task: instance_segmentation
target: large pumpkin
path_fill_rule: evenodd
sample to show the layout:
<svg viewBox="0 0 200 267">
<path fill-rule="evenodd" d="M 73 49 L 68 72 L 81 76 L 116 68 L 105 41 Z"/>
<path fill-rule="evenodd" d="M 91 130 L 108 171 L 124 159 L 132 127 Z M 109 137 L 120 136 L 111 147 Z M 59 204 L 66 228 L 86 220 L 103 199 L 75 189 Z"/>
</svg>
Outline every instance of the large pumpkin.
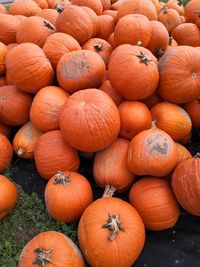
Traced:
<svg viewBox="0 0 200 267">
<path fill-rule="evenodd" d="M 80 252 L 76 244 L 69 238 L 63 234 L 59 232 L 53 231 L 46 231 L 48 232 L 43 232 L 38 235 L 31 240 L 29 242 L 23 249 L 20 255 L 19 260 L 18 267 L 39 266 L 45 266 L 52 265 L 62 267 L 70 266 L 77 267 L 85 267 L 84 261 Z"/>
<path fill-rule="evenodd" d="M 36 15 L 40 8 L 34 1 L 30 0 L 15 0 L 14 2 L 10 4 L 9 11 L 10 14 L 15 15 L 23 15 L 27 17 Z"/>
<path fill-rule="evenodd" d="M 0 173 L 2 174 L 5 170 L 11 163 L 13 154 L 13 149 L 11 144 L 7 138 L 2 134 L 0 134 Z M 1 205 L 0 208 L 1 210 Z"/>
<path fill-rule="evenodd" d="M 192 121 L 193 128 L 194 127 L 200 128 L 200 118 L 199 120 L 200 116 L 200 98 L 197 98 L 197 99 L 189 103 L 185 104 L 184 109 L 185 107 L 185 109 L 189 115 Z"/>
<path fill-rule="evenodd" d="M 85 90 L 79 91 L 70 96 L 63 108 L 60 117 L 60 126 L 64 139 L 75 148 L 84 152 L 93 152 L 101 150 L 107 147 L 115 140 L 118 135 L 120 127 L 120 122 L 119 113 L 116 106 L 111 98 L 105 93 L 97 89 L 87 89 Z"/>
<path fill-rule="evenodd" d="M 0 34 L 0 42 L 2 42 L 6 45 L 10 43 L 15 43 L 16 41 L 16 32 L 20 24 L 20 20 L 17 17 L 13 16 L 14 15 L 0 13 L 0 23 L 1 27 Z"/>
<path fill-rule="evenodd" d="M 110 57 L 108 69 L 108 74 L 110 82 L 113 87 L 118 93 L 128 100 L 137 100 L 144 99 L 151 95 L 156 89 L 158 83 L 159 77 L 157 64 L 157 60 L 150 51 L 142 47 L 128 45 L 127 43 L 116 48 L 112 53 Z"/>
<path fill-rule="evenodd" d="M 27 92 L 35 93 L 41 88 L 51 84 L 52 82 L 54 73 L 50 63 L 41 48 L 34 44 L 30 43 L 24 43 L 20 44 L 9 51 L 6 58 L 6 66 L 7 72 L 12 79 L 13 83 L 20 89 Z"/>
<path fill-rule="evenodd" d="M 130 202 L 136 209 L 140 215 L 145 225 L 145 227 L 151 230 L 159 231 L 173 227 L 177 221 L 179 216 L 179 206 L 174 195 L 170 186 L 169 182 L 163 179 L 156 178 L 152 177 L 145 177 L 136 182 L 132 187 L 129 193 L 129 198 Z"/>
<path fill-rule="evenodd" d="M 144 225 L 138 213 L 129 203 L 117 198 L 108 197 L 99 199 L 92 203 L 85 211 L 79 223 L 78 230 L 78 237 L 80 248 L 88 263 L 94 267 L 131 267 L 138 257 L 144 245 L 145 235 Z"/>
<path fill-rule="evenodd" d="M 0 75 L 3 75 L 4 74 L 6 70 L 5 65 L 5 59 L 8 52 L 8 48 L 4 43 L 0 42 Z"/>
</svg>

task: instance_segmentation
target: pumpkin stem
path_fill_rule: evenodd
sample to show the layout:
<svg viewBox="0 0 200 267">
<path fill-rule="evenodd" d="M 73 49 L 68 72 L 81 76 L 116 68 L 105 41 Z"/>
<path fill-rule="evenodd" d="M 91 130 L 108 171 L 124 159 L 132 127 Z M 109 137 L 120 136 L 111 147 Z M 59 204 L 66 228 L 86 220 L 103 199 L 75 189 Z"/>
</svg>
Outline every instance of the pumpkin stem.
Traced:
<svg viewBox="0 0 200 267">
<path fill-rule="evenodd" d="M 70 181 L 71 183 L 70 175 L 66 176 L 65 175 L 62 171 L 58 171 L 58 172 L 55 176 L 55 181 L 54 179 L 53 184 L 56 184 L 54 185 L 60 184 L 64 185 L 64 188 Z"/>
<path fill-rule="evenodd" d="M 139 40 L 136 44 L 136 46 L 141 46 L 142 44 L 141 40 L 140 42 Z"/>
<path fill-rule="evenodd" d="M 121 226 L 120 218 L 119 215 L 114 215 L 108 214 L 108 218 L 107 223 L 103 225 L 103 228 L 107 228 L 111 233 L 111 235 L 106 238 L 111 241 L 115 239 L 117 232 L 121 231 L 125 231 Z"/>
<path fill-rule="evenodd" d="M 114 193 L 116 190 L 116 188 L 110 185 L 106 185 L 105 188 L 103 195 L 103 197 L 112 197 Z"/>
<path fill-rule="evenodd" d="M 172 44 L 173 39 L 170 35 L 169 40 L 169 46 L 173 45 Z"/>
<path fill-rule="evenodd" d="M 56 10 L 59 14 L 63 12 L 64 11 L 64 7 L 58 4 L 57 4 L 55 8 Z"/>
<path fill-rule="evenodd" d="M 140 62 L 146 64 L 144 65 L 148 65 L 149 62 L 154 61 L 152 60 L 146 55 L 142 52 L 140 52 L 140 55 L 136 55 L 140 60 Z"/>
<path fill-rule="evenodd" d="M 48 28 L 49 29 L 54 30 L 54 29 L 51 25 L 51 24 L 46 21 L 42 21 L 44 22 L 44 26 Z"/>
<path fill-rule="evenodd" d="M 98 52 L 103 50 L 102 47 L 102 45 L 100 44 L 94 44 L 93 46 Z"/>
<path fill-rule="evenodd" d="M 52 263 L 50 258 L 51 256 L 51 252 L 52 250 L 45 251 L 44 249 L 38 248 L 34 250 L 34 251 L 36 255 L 36 257 L 33 263 L 34 264 L 36 264 L 42 267 L 45 267 L 48 263 Z"/>
<path fill-rule="evenodd" d="M 168 13 L 168 9 L 167 5 L 166 5 L 162 7 L 159 13 L 163 12 L 163 14 L 167 14 Z"/>
<path fill-rule="evenodd" d="M 157 56 L 159 57 L 163 56 L 164 52 L 162 49 L 163 48 L 156 48 L 155 53 L 156 51 Z"/>
<path fill-rule="evenodd" d="M 156 118 L 153 122 L 152 120 L 151 129 L 156 129 L 157 128 L 156 125 L 157 121 Z"/>
<path fill-rule="evenodd" d="M 26 152 L 25 149 L 21 148 L 19 148 L 18 152 L 17 150 L 17 155 L 20 157 L 21 156 Z"/>
<path fill-rule="evenodd" d="M 200 153 L 199 152 L 193 157 L 196 158 L 200 158 Z"/>
</svg>

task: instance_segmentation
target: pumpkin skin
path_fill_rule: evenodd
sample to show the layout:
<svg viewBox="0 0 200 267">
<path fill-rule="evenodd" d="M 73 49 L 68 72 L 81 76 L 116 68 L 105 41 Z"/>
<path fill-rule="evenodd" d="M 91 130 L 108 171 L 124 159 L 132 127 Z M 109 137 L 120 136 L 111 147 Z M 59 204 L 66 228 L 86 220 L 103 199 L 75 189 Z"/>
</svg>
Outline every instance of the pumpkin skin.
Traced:
<svg viewBox="0 0 200 267">
<path fill-rule="evenodd" d="M 192 136 L 192 130 L 190 133 L 181 140 L 178 142 L 183 145 L 184 145 L 188 144 L 191 140 Z"/>
<path fill-rule="evenodd" d="M 161 130 L 156 128 L 145 130 L 141 132 L 132 139 L 129 146 L 127 153 L 127 165 L 130 171 L 137 175 L 149 175 L 158 177 L 162 177 L 166 176 L 173 170 L 176 165 L 178 161 L 178 155 L 175 143 L 168 134 Z"/>
<path fill-rule="evenodd" d="M 105 80 L 101 85 L 99 88 L 101 90 L 109 95 L 115 103 L 117 105 L 115 106 L 119 106 L 124 100 L 123 97 L 121 97 L 111 85 L 109 80 Z"/>
<path fill-rule="evenodd" d="M 49 6 L 47 0 L 32 0 L 36 3 L 37 3 L 38 6 L 43 10 L 43 9 L 47 9 Z"/>
<path fill-rule="evenodd" d="M 119 105 L 118 108 L 120 117 L 121 125 L 121 126 L 119 134 L 120 136 L 131 140 L 132 138 L 142 131 L 151 128 L 152 120 L 151 112 L 150 111 L 144 103 L 137 101 L 125 101 Z"/>
<path fill-rule="evenodd" d="M 110 34 L 114 32 L 115 26 L 115 20 L 112 16 L 108 15 L 104 15 L 106 14 L 99 16 L 98 17 L 98 30 L 96 36 L 96 37 L 101 38 L 105 40 L 107 40 L 109 38 Z"/>
<path fill-rule="evenodd" d="M 2 134 L 0 134 L 0 165 L 0 173 L 3 173 L 7 167 L 11 164 L 13 153 L 13 149 L 11 144 L 7 138 Z"/>
<path fill-rule="evenodd" d="M 10 4 L 9 11 L 10 14 L 15 15 L 23 15 L 27 17 L 36 15 L 40 8 L 34 1 L 30 0 L 15 0 L 14 2 Z"/>
<path fill-rule="evenodd" d="M 7 125 L 0 122 L 0 133 L 7 137 L 8 139 L 10 137 L 11 133 L 11 127 Z"/>
<path fill-rule="evenodd" d="M 101 15 L 103 11 L 103 8 L 101 0 L 89 1 L 91 0 L 71 0 L 72 5 L 82 6 L 86 6 L 92 9 L 97 15 Z"/>
<path fill-rule="evenodd" d="M 15 206 L 17 201 L 17 190 L 15 185 L 6 177 L 2 175 L 0 175 L 0 220 L 4 218 Z"/>
<path fill-rule="evenodd" d="M 24 124 L 24 123 L 28 121 L 29 117 L 29 113 L 32 101 L 32 97 L 31 95 L 20 90 L 15 87 L 15 86 L 11 85 L 8 85 L 0 87 L 0 114 L 1 122 L 11 126 L 19 126 Z"/>
<path fill-rule="evenodd" d="M 124 44 L 129 44 L 136 45 L 141 42 L 141 46 L 146 47 L 150 41 L 151 39 L 152 31 L 152 27 L 150 21 L 144 15 L 136 14 L 129 14 L 120 19 L 116 25 L 114 32 L 114 36 L 115 44 L 118 46 Z M 132 32 L 135 34 L 130 34 Z"/>
<path fill-rule="evenodd" d="M 0 13 L 0 23 L 1 27 L 0 36 L 0 42 L 2 42 L 6 45 L 8 45 L 10 43 L 15 43 L 16 41 L 16 32 L 20 24 L 20 20 L 16 17 L 9 14 L 6 14 Z"/>
<path fill-rule="evenodd" d="M 7 72 L 12 78 L 13 83 L 20 89 L 26 92 L 35 93 L 41 88 L 51 84 L 53 80 L 54 73 L 50 63 L 41 48 L 34 44 L 30 43 L 24 43 L 20 44 L 9 51 L 6 58 L 6 66 Z"/>
<path fill-rule="evenodd" d="M 171 49 L 166 52 L 160 60 L 158 65 L 160 77 L 159 78 L 158 92 L 161 96 L 163 98 L 168 101 L 178 104 L 191 102 L 195 100 L 200 94 L 200 70 L 199 66 L 196 62 L 200 59 L 200 55 L 197 49 L 192 47 L 186 46 L 179 46 Z M 190 88 L 190 90 L 187 89 Z"/>
<path fill-rule="evenodd" d="M 178 143 L 176 143 L 176 145 L 178 153 L 178 163 L 186 159 L 191 158 L 192 158 L 192 156 L 190 152 L 182 145 Z"/>
<path fill-rule="evenodd" d="M 86 178 L 78 173 L 69 171 L 59 172 L 55 175 L 49 180 L 45 189 L 45 201 L 47 209 L 50 215 L 57 221 L 61 221 L 67 223 L 71 223 L 79 220 L 83 213 L 86 208 L 92 203 L 93 199 L 93 195 L 92 190 L 90 184 Z"/>
<path fill-rule="evenodd" d="M 179 106 L 178 105 L 166 102 L 161 102 L 157 104 L 151 109 L 152 118 L 154 122 L 155 121 L 157 127 L 162 130 L 169 134 L 174 141 L 179 141 L 181 140 L 191 132 L 192 128 L 192 123 L 190 118 L 188 114 L 184 109 Z"/>
<path fill-rule="evenodd" d="M 109 15 L 113 17 L 116 24 L 117 18 L 117 11 L 113 10 L 105 10 L 103 13 L 103 15 Z"/>
<path fill-rule="evenodd" d="M 113 48 L 113 49 L 117 47 L 115 43 L 114 36 L 114 31 L 109 37 L 107 41 L 110 43 Z"/>
<path fill-rule="evenodd" d="M 8 52 L 8 47 L 1 42 L 0 43 L 0 75 L 3 75 L 4 74 L 6 70 L 5 65 L 5 59 Z"/>
<path fill-rule="evenodd" d="M 110 10 L 111 6 L 111 1 L 109 0 L 101 0 L 101 1 L 103 8 L 104 12 L 106 10 Z"/>
<path fill-rule="evenodd" d="M 39 90 L 39 91 L 34 98 L 34 99 L 31 106 L 30 113 L 30 119 L 34 126 L 44 132 L 46 132 L 59 129 L 59 117 L 63 106 L 68 99 L 69 95 L 65 90 L 59 87 L 53 86 L 48 86 Z"/>
<path fill-rule="evenodd" d="M 185 14 L 184 10 L 184 6 L 181 4 L 179 4 L 179 0 L 169 0 L 166 4 L 168 8 L 170 8 L 174 9 L 182 16 L 186 15 Z"/>
<path fill-rule="evenodd" d="M 157 60 L 150 51 L 142 47 L 128 45 L 127 43 L 116 48 L 112 53 L 110 57 L 108 69 L 108 76 L 111 84 L 119 94 L 128 100 L 139 100 L 147 98 L 149 96 L 156 90 L 159 78 L 157 64 Z"/>
<path fill-rule="evenodd" d="M 192 121 L 193 128 L 194 127 L 200 128 L 200 119 L 199 121 L 200 115 L 200 99 L 198 98 L 192 102 L 185 104 L 184 108 L 185 108 L 186 111 L 189 115 Z"/>
<path fill-rule="evenodd" d="M 29 159 L 33 159 L 34 157 L 34 147 L 37 140 L 42 133 L 41 131 L 34 127 L 32 123 L 29 121 L 23 125 L 17 132 L 14 137 L 13 142 L 13 148 L 16 154 L 20 157 Z"/>
<path fill-rule="evenodd" d="M 58 16 L 58 12 L 54 9 L 53 9 L 47 8 L 49 9 L 44 9 L 39 11 L 37 14 L 37 16 L 44 18 L 46 20 L 48 20 L 51 24 L 55 25 L 56 23 L 56 21 Z"/>
<path fill-rule="evenodd" d="M 157 178 L 151 177 L 145 177 L 136 182 L 132 187 L 129 193 L 129 199 L 130 203 L 134 206 L 140 215 L 145 225 L 145 227 L 151 230 L 158 231 L 171 228 L 174 226 L 178 219 L 179 215 L 179 206 L 176 200 L 169 183 L 165 180 Z"/>
<path fill-rule="evenodd" d="M 24 248 L 21 253 L 19 259 L 18 267 L 30 266 L 38 259 L 41 266 L 41 262 L 46 265 L 44 260 L 41 260 L 39 252 L 44 252 L 43 254 L 46 258 L 50 257 L 51 261 L 50 265 L 56 265 L 60 267 L 70 266 L 77 267 L 85 267 L 84 261 L 81 254 L 79 249 L 75 243 L 69 238 L 63 234 L 59 232 L 53 231 L 46 231 L 48 232 L 43 232 L 38 235 L 31 240 Z M 38 255 L 37 252 L 35 252 L 38 251 Z"/>
<path fill-rule="evenodd" d="M 4 5 L 2 4 L 0 4 L 0 13 L 5 13 L 6 15 L 7 11 Z"/>
<path fill-rule="evenodd" d="M 183 161 L 178 164 L 173 173 L 171 183 L 172 188 L 175 195 L 180 205 L 186 210 L 190 213 L 197 216 L 200 216 L 200 205 L 199 207 L 200 195 L 199 185 L 200 177 L 199 175 L 200 171 L 200 158 L 192 158 Z"/>
<path fill-rule="evenodd" d="M 185 16 L 186 22 L 196 23 L 195 22 L 198 15 L 198 13 L 197 13 L 199 10 L 199 1 L 197 0 L 193 0 L 189 1 L 186 5 L 184 9 L 185 13 Z"/>
<path fill-rule="evenodd" d="M 19 44 L 17 43 L 11 43 L 7 45 L 7 47 L 9 51 L 13 48 Z"/>
<path fill-rule="evenodd" d="M 78 238 L 81 250 L 87 261 L 92 267 L 131 267 L 138 257 L 144 245 L 145 235 L 144 225 L 137 211 L 128 203 L 120 199 L 111 197 L 105 197 L 97 200 L 90 205 L 83 214 L 78 227 Z M 126 233 L 119 229 L 115 235 L 112 231 L 107 229 L 108 225 L 109 215 L 112 223 L 112 230 L 114 220 L 117 220 L 121 227 Z"/>
<path fill-rule="evenodd" d="M 43 50 L 48 59 L 49 59 L 54 70 L 56 70 L 56 67 L 59 60 L 64 54 L 72 51 L 81 50 L 81 48 L 78 42 L 71 36 L 67 34 L 63 33 L 54 33 L 48 37 L 43 47 Z M 59 50 L 58 48 L 59 46 Z"/>
<path fill-rule="evenodd" d="M 105 78 L 106 72 L 106 68 L 103 59 L 96 53 L 92 51 L 86 50 L 80 50 L 76 51 L 72 51 L 62 56 L 57 65 L 57 78 L 60 86 L 70 93 L 73 93 L 79 90 L 90 88 L 97 87 L 101 85 Z"/>
<path fill-rule="evenodd" d="M 94 152 L 99 151 L 107 147 L 115 140 L 118 135 L 120 127 L 120 122 L 119 113 L 116 106 L 111 98 L 105 93 L 97 89 L 84 89 L 86 90 L 79 91 L 70 96 L 68 100 L 65 104 L 61 112 L 60 118 L 59 122 L 63 137 L 71 146 L 81 151 L 86 152 Z"/>
<path fill-rule="evenodd" d="M 6 77 L 4 76 L 0 76 L 0 87 L 7 85 Z"/>
<path fill-rule="evenodd" d="M 158 93 L 157 94 L 157 89 L 154 93 L 147 98 L 141 101 L 150 109 L 155 105 L 158 103 L 159 103 L 163 100 L 162 99 Z"/>
</svg>

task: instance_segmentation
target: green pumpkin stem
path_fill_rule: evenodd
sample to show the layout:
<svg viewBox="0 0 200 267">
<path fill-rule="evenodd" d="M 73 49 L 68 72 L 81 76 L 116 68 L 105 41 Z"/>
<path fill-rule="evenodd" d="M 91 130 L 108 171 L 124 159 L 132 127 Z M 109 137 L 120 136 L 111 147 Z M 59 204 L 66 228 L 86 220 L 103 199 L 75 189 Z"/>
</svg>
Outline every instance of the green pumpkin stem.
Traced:
<svg viewBox="0 0 200 267">
<path fill-rule="evenodd" d="M 102 226 L 103 228 L 107 228 L 111 233 L 111 235 L 107 237 L 108 240 L 113 241 L 115 239 L 116 235 L 119 231 L 125 231 L 121 226 L 120 218 L 119 215 L 114 215 L 108 214 L 108 218 L 107 223 Z"/>
<path fill-rule="evenodd" d="M 53 184 L 56 184 L 54 185 L 60 184 L 64 185 L 64 188 L 70 181 L 71 183 L 70 175 L 66 176 L 65 175 L 63 172 L 59 171 L 58 172 L 55 176 L 55 181 L 54 179 Z"/>
<path fill-rule="evenodd" d="M 36 255 L 36 257 L 33 263 L 31 264 L 37 265 L 43 267 L 45 267 L 47 264 L 52 263 L 50 257 L 51 259 L 51 254 L 52 250 L 45 251 L 44 249 L 38 248 L 34 250 L 34 251 Z"/>
<path fill-rule="evenodd" d="M 102 197 L 112 197 L 116 190 L 116 188 L 110 185 L 106 185 L 105 188 L 104 192 Z"/>
</svg>

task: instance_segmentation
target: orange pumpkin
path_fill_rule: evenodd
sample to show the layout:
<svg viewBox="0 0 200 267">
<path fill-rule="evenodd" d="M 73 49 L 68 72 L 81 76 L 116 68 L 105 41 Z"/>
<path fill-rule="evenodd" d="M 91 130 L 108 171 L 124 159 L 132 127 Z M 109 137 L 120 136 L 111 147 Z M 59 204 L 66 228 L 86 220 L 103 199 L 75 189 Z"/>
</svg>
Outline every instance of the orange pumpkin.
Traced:
<svg viewBox="0 0 200 267">
<path fill-rule="evenodd" d="M 13 16 L 14 15 L 0 13 L 0 23 L 1 27 L 0 34 L 0 42 L 2 42 L 6 45 L 10 43 L 15 43 L 16 41 L 16 32 L 20 24 L 20 20 L 17 17 Z"/>
<path fill-rule="evenodd" d="M 179 215 L 179 206 L 168 182 L 168 181 L 162 179 L 151 177 L 145 177 L 136 182 L 132 187 L 129 193 L 129 198 L 130 202 L 136 209 L 140 215 L 145 225 L 145 227 L 151 230 L 158 231 L 170 228 L 174 226 L 178 219 Z"/>
<path fill-rule="evenodd" d="M 114 32 L 109 36 L 107 41 L 110 43 L 113 48 L 113 49 L 117 47 L 116 46 L 114 38 Z"/>
<path fill-rule="evenodd" d="M 60 130 L 53 130 L 55 131 L 50 131 L 41 135 L 37 140 L 34 150 L 34 156 L 37 170 L 40 175 L 44 178 L 48 180 L 59 171 L 71 170 L 72 171 L 77 171 L 80 163 L 79 160 L 78 152 L 67 143 L 63 139 L 62 134 Z"/>
<path fill-rule="evenodd" d="M 0 134 L 0 156 L 1 154 L 0 161 L 0 173 L 2 174 L 5 170 L 11 163 L 13 155 L 13 149 L 11 144 L 7 138 L 2 134 Z M 4 199 L 4 201 L 6 200 L 7 202 L 7 199 Z M 1 206 L 0 204 L 0 208 L 1 210 Z"/>
<path fill-rule="evenodd" d="M 101 85 L 99 88 L 101 90 L 106 93 L 110 96 L 117 106 L 118 106 L 124 101 L 123 97 L 120 96 L 117 92 L 111 85 L 109 81 L 110 80 L 105 80 Z"/>
<path fill-rule="evenodd" d="M 14 2 L 10 4 L 9 11 L 10 14 L 15 15 L 23 15 L 27 17 L 36 15 L 40 8 L 34 1 L 30 0 L 15 0 Z"/>
<path fill-rule="evenodd" d="M 17 132 L 14 137 L 13 142 L 13 148 L 16 154 L 20 157 L 29 159 L 33 159 L 34 157 L 34 147 L 37 140 L 42 133 L 41 131 L 34 127 L 32 123 L 29 121 L 23 125 Z"/>
<path fill-rule="evenodd" d="M 38 235 L 31 240 L 23 249 L 20 255 L 19 260 L 18 267 L 21 267 L 35 265 L 41 266 L 50 265 L 56 265 L 60 267 L 64 267 L 68 265 L 75 267 L 85 267 L 84 261 L 81 254 L 79 249 L 75 243 L 69 238 L 63 234 L 59 232 L 53 231 L 46 231 L 48 232 L 43 232 Z"/>
<path fill-rule="evenodd" d="M 15 185 L 6 177 L 2 175 L 0 175 L 0 220 L 4 218 L 15 206 L 17 201 L 17 190 Z"/>
<path fill-rule="evenodd" d="M 176 145 L 178 153 L 178 163 L 186 159 L 191 158 L 192 158 L 192 156 L 190 152 L 182 145 L 178 143 L 176 143 Z"/>
<path fill-rule="evenodd" d="M 86 89 L 77 92 L 70 96 L 68 100 L 65 104 L 61 112 L 60 119 L 60 126 L 64 139 L 73 147 L 84 152 L 95 152 L 104 149 L 110 145 L 114 141 L 118 135 L 120 127 L 120 122 L 119 113 L 116 106 L 111 98 L 105 93 L 97 89 Z"/>
<path fill-rule="evenodd" d="M 109 38 L 110 34 L 114 32 L 115 26 L 115 20 L 112 16 L 108 15 L 104 15 L 106 14 L 99 16 L 98 17 L 98 30 L 96 36 L 96 37 L 101 38 L 105 40 L 107 40 Z"/>
<path fill-rule="evenodd" d="M 105 10 L 103 13 L 103 15 L 108 15 L 112 16 L 116 24 L 117 18 L 117 11 L 113 10 Z"/>
<path fill-rule="evenodd" d="M 160 4 L 159 0 L 151 0 L 151 1 L 155 6 L 157 13 L 160 11 Z"/>
<path fill-rule="evenodd" d="M 109 10 L 111 7 L 111 1 L 109 0 L 101 0 L 102 6 L 103 6 L 103 10 Z"/>
<path fill-rule="evenodd" d="M 183 1 L 177 0 L 169 0 L 167 3 L 167 7 L 173 9 L 174 9 L 182 16 L 184 16 L 185 12 L 184 11 L 184 6 L 180 3 Z"/>
<path fill-rule="evenodd" d="M 9 51 L 6 58 L 6 66 L 7 72 L 12 79 L 13 83 L 20 89 L 27 92 L 31 93 L 35 93 L 41 88 L 51 84 L 52 82 L 54 73 L 50 63 L 46 57 L 44 53 L 41 48 L 36 45 L 32 43 L 24 43 L 20 44 Z"/>
<path fill-rule="evenodd" d="M 13 48 L 19 44 L 17 43 L 11 43 L 7 45 L 7 47 L 9 51 Z"/>
<path fill-rule="evenodd" d="M 54 25 L 56 24 L 57 16 L 58 18 L 58 13 L 56 9 L 52 9 L 48 8 L 49 9 L 44 9 L 39 11 L 37 14 L 37 16 L 44 18 L 44 19 L 49 21 L 49 22 Z"/>
<path fill-rule="evenodd" d="M 0 133 L 4 135 L 8 138 L 10 137 L 11 133 L 11 127 L 5 124 L 0 122 Z"/>
<path fill-rule="evenodd" d="M 111 10 L 117 11 L 117 13 L 126 0 L 111 0 L 112 5 L 111 6 Z"/>
<path fill-rule="evenodd" d="M 69 171 L 59 172 L 56 174 L 49 180 L 45 189 L 45 201 L 47 209 L 49 213 L 54 219 L 58 221 L 62 221 L 66 223 L 71 223 L 79 220 L 83 213 L 86 208 L 91 204 L 93 199 L 93 195 L 92 190 L 90 184 L 87 179 L 83 176 L 75 172 Z"/>
<path fill-rule="evenodd" d="M 145 99 L 141 101 L 150 109 L 155 105 L 158 103 L 159 103 L 163 100 L 162 99 L 158 93 L 157 91 L 158 90 L 154 91 L 154 93 Z"/>
<path fill-rule="evenodd" d="M 192 130 L 189 134 L 179 141 L 180 144 L 184 145 L 188 144 L 191 140 L 192 136 Z"/>
<path fill-rule="evenodd" d="M 5 59 L 8 52 L 8 47 L 4 44 L 1 42 L 0 43 L 0 75 L 3 75 L 4 74 L 6 70 L 5 65 Z"/>
<path fill-rule="evenodd" d="M 87 262 L 94 267 L 122 267 L 130 267 L 135 262 L 143 248 L 145 239 L 145 232 L 144 225 L 137 211 L 127 202 L 117 198 L 108 197 L 99 199 L 92 203 L 84 212 L 79 223 L 78 230 L 78 239 L 81 250 Z"/>
<path fill-rule="evenodd" d="M 194 127 L 200 128 L 200 100 L 198 97 L 197 99 L 192 102 L 185 104 L 185 106 L 184 107 L 186 111 L 189 115 L 192 121 L 193 128 Z"/>
<path fill-rule="evenodd" d="M 196 23 L 195 22 L 198 15 L 199 10 L 200 12 L 199 1 L 197 0 L 193 0 L 189 1 L 186 5 L 184 9 L 185 13 L 186 22 Z"/>
<path fill-rule="evenodd" d="M 6 15 L 7 12 L 6 7 L 2 4 L 0 4 L 0 13 L 5 13 Z"/>
<path fill-rule="evenodd" d="M 82 6 L 86 6 L 92 9 L 97 15 L 101 15 L 103 11 L 103 8 L 101 0 L 97 0 L 93 1 L 89 0 L 71 0 L 72 5 Z"/>
<path fill-rule="evenodd" d="M 0 87 L 5 86 L 3 85 L 7 85 L 6 77 L 4 76 L 0 76 Z"/>
</svg>

